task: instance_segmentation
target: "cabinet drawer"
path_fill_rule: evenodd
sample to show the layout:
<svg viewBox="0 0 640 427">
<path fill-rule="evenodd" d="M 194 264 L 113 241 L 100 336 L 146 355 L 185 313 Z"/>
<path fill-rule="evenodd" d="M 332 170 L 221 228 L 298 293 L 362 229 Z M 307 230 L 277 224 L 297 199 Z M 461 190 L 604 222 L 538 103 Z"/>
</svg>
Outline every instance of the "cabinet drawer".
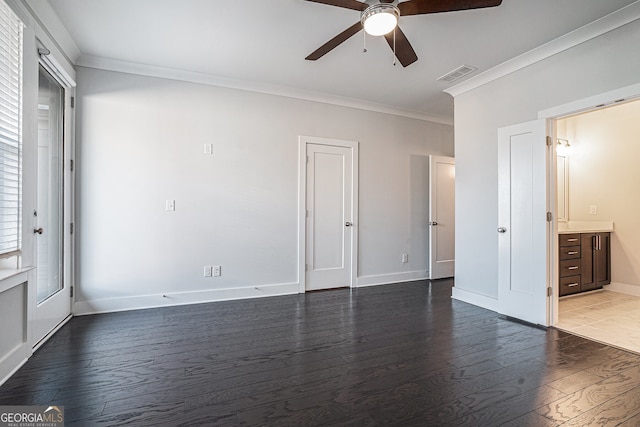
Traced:
<svg viewBox="0 0 640 427">
<path fill-rule="evenodd" d="M 581 291 L 581 275 L 572 275 L 574 276 L 561 277 L 559 283 L 560 287 L 559 291 L 559 295 L 562 296 L 571 294 L 576 293 Z"/>
<path fill-rule="evenodd" d="M 580 259 L 571 259 L 567 260 L 560 261 L 559 277 L 564 277 L 574 275 L 579 275 L 582 270 L 582 264 Z"/>
<path fill-rule="evenodd" d="M 559 246 L 568 246 L 579 245 L 580 243 L 580 234 L 560 234 L 559 237 Z"/>
<path fill-rule="evenodd" d="M 581 257 L 581 246 L 577 245 L 579 246 L 562 246 L 559 248 L 560 260 L 563 260 L 576 259 Z"/>
</svg>

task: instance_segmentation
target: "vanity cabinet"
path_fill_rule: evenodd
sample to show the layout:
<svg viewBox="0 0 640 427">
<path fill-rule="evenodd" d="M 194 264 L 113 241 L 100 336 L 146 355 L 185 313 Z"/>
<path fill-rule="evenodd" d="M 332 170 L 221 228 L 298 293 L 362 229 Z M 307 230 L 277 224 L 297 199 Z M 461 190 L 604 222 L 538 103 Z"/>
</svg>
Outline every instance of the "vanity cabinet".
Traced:
<svg viewBox="0 0 640 427">
<path fill-rule="evenodd" d="M 576 233 L 559 235 L 559 295 L 563 296 L 599 288 L 606 284 L 610 283 L 610 232 L 602 233 Z"/>
<path fill-rule="evenodd" d="M 610 233 L 585 233 L 581 235 L 581 244 L 583 253 L 587 255 L 582 257 L 582 290 L 590 290 L 598 288 L 610 283 L 611 278 L 610 265 Z"/>
</svg>

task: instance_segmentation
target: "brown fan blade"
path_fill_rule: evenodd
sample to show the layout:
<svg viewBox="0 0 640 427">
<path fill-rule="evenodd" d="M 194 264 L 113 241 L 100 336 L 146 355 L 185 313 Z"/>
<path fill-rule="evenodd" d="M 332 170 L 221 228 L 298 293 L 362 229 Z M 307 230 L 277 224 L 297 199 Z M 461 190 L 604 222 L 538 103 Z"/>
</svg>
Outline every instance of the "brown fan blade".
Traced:
<svg viewBox="0 0 640 427">
<path fill-rule="evenodd" d="M 362 29 L 362 25 L 359 21 L 357 23 L 348 28 L 330 40 L 305 58 L 307 60 L 316 60 L 320 58 L 351 37 L 357 33 Z"/>
<path fill-rule="evenodd" d="M 368 7 L 368 5 L 359 1 L 355 0 L 306 0 L 309 1 L 329 5 L 339 7 L 355 10 L 362 11 Z"/>
<path fill-rule="evenodd" d="M 402 16 L 427 14 L 454 11 L 475 9 L 499 6 L 502 2 L 502 0 L 411 0 L 397 4 L 401 15 Z"/>
<path fill-rule="evenodd" d="M 398 25 L 395 30 L 395 55 L 404 68 L 418 60 L 418 58 L 414 50 L 406 37 Z M 394 30 L 384 36 L 392 50 L 394 49 Z"/>
</svg>

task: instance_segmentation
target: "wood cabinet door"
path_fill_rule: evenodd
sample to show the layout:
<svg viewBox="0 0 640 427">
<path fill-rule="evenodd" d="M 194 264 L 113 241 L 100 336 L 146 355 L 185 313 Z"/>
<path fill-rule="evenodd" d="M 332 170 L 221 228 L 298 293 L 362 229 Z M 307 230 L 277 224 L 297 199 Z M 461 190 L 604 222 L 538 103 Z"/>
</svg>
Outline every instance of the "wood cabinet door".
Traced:
<svg viewBox="0 0 640 427">
<path fill-rule="evenodd" d="M 594 257 L 595 253 L 594 250 L 596 237 L 595 233 L 583 233 L 581 236 L 581 257 L 582 263 L 581 276 L 582 274 L 581 287 L 582 291 L 593 289 L 597 287 L 594 272 Z"/>
<path fill-rule="evenodd" d="M 611 278 L 610 267 L 610 233 L 596 233 L 596 244 L 594 252 L 594 280 L 597 288 L 610 283 Z"/>
</svg>

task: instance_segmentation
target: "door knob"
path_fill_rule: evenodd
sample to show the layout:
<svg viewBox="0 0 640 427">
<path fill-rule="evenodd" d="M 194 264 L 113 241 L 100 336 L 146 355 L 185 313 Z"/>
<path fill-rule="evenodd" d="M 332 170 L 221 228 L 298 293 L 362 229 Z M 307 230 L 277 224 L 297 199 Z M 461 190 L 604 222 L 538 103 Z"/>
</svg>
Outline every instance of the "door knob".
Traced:
<svg viewBox="0 0 640 427">
<path fill-rule="evenodd" d="M 353 225 L 352 222 L 347 221 L 346 223 L 345 221 L 345 226 L 347 227 L 351 227 Z"/>
<path fill-rule="evenodd" d="M 43 228 L 36 228 L 38 229 L 34 229 L 34 234 L 41 234 L 39 235 L 43 234 L 43 230 L 44 232 Z"/>
<path fill-rule="evenodd" d="M 496 230 L 500 233 L 504 233 L 508 230 L 504 227 L 500 227 Z"/>
</svg>

